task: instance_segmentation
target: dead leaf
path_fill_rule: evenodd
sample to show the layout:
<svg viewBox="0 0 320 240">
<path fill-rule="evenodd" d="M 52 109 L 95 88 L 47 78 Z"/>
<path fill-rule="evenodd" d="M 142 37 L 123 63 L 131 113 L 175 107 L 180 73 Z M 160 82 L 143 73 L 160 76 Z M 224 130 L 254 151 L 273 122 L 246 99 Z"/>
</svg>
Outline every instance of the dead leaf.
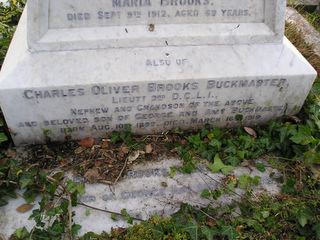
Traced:
<svg viewBox="0 0 320 240">
<path fill-rule="evenodd" d="M 78 155 L 78 154 L 82 153 L 85 149 L 83 147 L 79 147 L 75 149 L 74 153 Z"/>
<path fill-rule="evenodd" d="M 300 120 L 297 116 L 288 116 L 288 119 L 294 122 L 295 123 L 300 123 L 301 122 L 301 118 Z"/>
<path fill-rule="evenodd" d="M 94 168 L 90 169 L 86 172 L 84 176 L 90 183 L 93 183 L 96 182 L 99 178 L 100 180 L 100 176 L 99 171 L 97 168 Z"/>
<path fill-rule="evenodd" d="M 91 148 L 94 144 L 95 140 L 91 137 L 87 137 L 87 138 L 82 139 L 79 143 L 80 146 L 86 148 Z"/>
<path fill-rule="evenodd" d="M 58 171 L 54 173 L 54 175 L 53 173 L 51 177 L 57 181 L 59 182 L 60 181 L 64 178 L 65 173 L 62 171 Z"/>
<path fill-rule="evenodd" d="M 12 150 L 13 149 L 8 149 L 6 153 L 6 156 L 11 158 L 15 158 L 17 154 L 16 151 Z"/>
<path fill-rule="evenodd" d="M 206 223 L 207 225 L 211 227 L 215 227 L 217 225 L 216 221 L 211 218 L 208 217 Z"/>
<path fill-rule="evenodd" d="M 180 142 L 181 145 L 186 145 L 187 144 L 187 140 L 186 139 L 182 139 Z"/>
<path fill-rule="evenodd" d="M 252 164 L 251 165 L 250 161 L 246 160 L 243 160 L 240 165 L 243 167 L 250 167 Z"/>
<path fill-rule="evenodd" d="M 141 151 L 137 150 L 138 151 L 134 151 L 128 156 L 128 160 L 127 164 L 132 164 L 140 155 Z"/>
<path fill-rule="evenodd" d="M 33 207 L 35 205 L 29 204 L 23 204 L 17 208 L 16 207 L 16 211 L 20 213 L 24 213 L 30 211 Z"/>
<path fill-rule="evenodd" d="M 145 149 L 145 153 L 150 154 L 153 150 L 153 148 L 151 144 L 147 144 L 149 145 L 146 145 Z"/>
<path fill-rule="evenodd" d="M 320 179 L 320 166 L 318 165 L 313 165 L 311 168 L 312 174 L 313 172 L 313 177 L 316 179 Z"/>
<path fill-rule="evenodd" d="M 161 186 L 166 188 L 167 186 L 168 188 L 168 184 L 165 182 L 161 182 Z"/>
<path fill-rule="evenodd" d="M 304 188 L 304 184 L 301 182 L 297 183 L 296 183 L 295 187 L 298 191 L 302 191 Z"/>
<path fill-rule="evenodd" d="M 54 207 L 54 203 L 51 201 L 46 204 L 44 209 L 47 211 L 53 208 Z"/>
<path fill-rule="evenodd" d="M 239 225 L 236 227 L 236 231 L 239 233 L 241 233 L 241 232 L 244 227 L 243 225 Z"/>
<path fill-rule="evenodd" d="M 101 144 L 101 148 L 105 149 L 109 148 L 109 140 L 105 139 L 103 139 Z"/>
<path fill-rule="evenodd" d="M 257 138 L 257 134 L 255 130 L 249 127 L 244 127 L 244 130 L 250 135 L 254 138 Z"/>
<path fill-rule="evenodd" d="M 125 146 L 121 146 L 120 149 L 121 152 L 125 154 L 129 153 L 129 148 Z"/>
</svg>

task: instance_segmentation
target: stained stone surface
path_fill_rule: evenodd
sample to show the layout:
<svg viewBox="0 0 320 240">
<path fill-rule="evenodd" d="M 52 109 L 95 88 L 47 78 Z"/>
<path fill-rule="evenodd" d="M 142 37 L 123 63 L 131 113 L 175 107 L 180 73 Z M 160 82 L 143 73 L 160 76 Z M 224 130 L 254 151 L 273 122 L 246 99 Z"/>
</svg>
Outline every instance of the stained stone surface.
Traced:
<svg viewBox="0 0 320 240">
<path fill-rule="evenodd" d="M 32 51 L 64 50 L 81 49 L 92 49 L 110 47 L 131 47 L 164 46 L 228 44 L 251 43 L 281 42 L 283 37 L 285 10 L 285 0 L 170 0 L 89 0 L 28 0 L 28 45 Z"/>
<path fill-rule="evenodd" d="M 245 191 L 236 187 L 235 191 L 238 195 L 232 193 L 224 195 L 217 200 L 210 200 L 199 197 L 204 189 L 208 189 L 213 190 L 221 187 L 221 181 L 225 176 L 221 174 L 214 174 L 209 172 L 203 167 L 191 175 L 178 173 L 172 177 L 169 176 L 171 166 L 180 166 L 181 161 L 177 159 L 161 159 L 157 162 L 153 162 L 137 165 L 128 172 L 125 178 L 112 187 L 101 184 L 86 184 L 86 193 L 81 197 L 81 202 L 93 207 L 118 212 L 125 207 L 129 214 L 142 219 L 146 219 L 155 214 L 163 216 L 167 216 L 179 210 L 181 203 L 188 203 L 198 207 L 204 207 L 210 205 L 214 207 L 222 206 L 238 199 Z M 116 221 L 111 220 L 110 214 L 93 210 L 91 208 L 89 216 L 86 207 L 80 206 L 75 208 L 76 215 L 75 222 L 82 225 L 81 234 L 90 231 L 97 232 L 108 231 L 113 227 L 123 227 L 128 226 L 126 222 L 122 220 Z M 8 205 L 0 209 L 0 233 L 7 237 L 18 227 L 27 226 L 30 230 L 34 223 L 27 219 L 32 211 L 22 214 L 17 212 L 15 209 L 25 202 L 20 197 L 19 199 L 10 201 Z M 234 170 L 233 175 L 239 177 L 244 174 L 248 174 L 252 177 L 257 176 L 261 178 L 259 186 L 255 187 L 253 193 L 257 196 L 262 193 L 272 195 L 279 193 L 280 187 L 276 180 L 280 175 L 278 171 L 266 165 L 266 171 L 262 173 L 253 167 L 239 167 Z M 83 181 L 78 177 L 71 177 L 76 181 Z"/>
</svg>

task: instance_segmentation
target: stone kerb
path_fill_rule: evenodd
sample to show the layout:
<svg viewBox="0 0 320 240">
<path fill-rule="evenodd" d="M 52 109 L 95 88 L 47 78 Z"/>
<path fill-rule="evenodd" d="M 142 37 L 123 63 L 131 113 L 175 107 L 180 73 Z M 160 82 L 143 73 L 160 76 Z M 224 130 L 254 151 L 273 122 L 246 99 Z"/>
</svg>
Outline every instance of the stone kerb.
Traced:
<svg viewBox="0 0 320 240">
<path fill-rule="evenodd" d="M 197 45 L 228 44 L 281 42 L 283 37 L 286 0 L 181 0 L 177 1 L 167 0 L 141 0 L 137 1 L 125 0 L 41 0 L 28 0 L 28 45 L 31 50 L 36 51 L 88 49 L 116 47 L 131 47 Z"/>
</svg>

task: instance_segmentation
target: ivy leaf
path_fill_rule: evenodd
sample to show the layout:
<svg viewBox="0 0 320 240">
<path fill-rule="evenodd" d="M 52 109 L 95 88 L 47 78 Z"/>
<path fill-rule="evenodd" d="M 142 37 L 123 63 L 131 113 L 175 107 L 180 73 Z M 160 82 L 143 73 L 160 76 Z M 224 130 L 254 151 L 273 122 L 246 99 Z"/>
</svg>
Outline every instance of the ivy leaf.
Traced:
<svg viewBox="0 0 320 240">
<path fill-rule="evenodd" d="M 261 163 L 256 163 L 256 168 L 261 172 L 265 172 L 266 170 L 265 165 Z"/>
<path fill-rule="evenodd" d="M 133 219 L 129 214 L 126 209 L 122 209 L 121 212 L 122 217 L 125 219 L 126 219 L 127 223 L 132 224 L 133 224 Z"/>
<path fill-rule="evenodd" d="M 235 229 L 231 226 L 222 226 L 221 233 L 222 235 L 227 236 L 229 240 L 233 240 L 237 238 L 238 234 Z"/>
<path fill-rule="evenodd" d="M 24 239 L 28 237 L 29 235 L 29 234 L 28 230 L 24 227 L 22 228 L 18 228 L 15 232 L 15 236 L 19 239 Z"/>
<path fill-rule="evenodd" d="M 215 232 L 216 231 L 206 226 L 203 227 L 201 229 L 202 234 L 206 237 L 207 240 L 215 239 L 214 238 Z"/>
<path fill-rule="evenodd" d="M 306 145 L 314 143 L 317 141 L 312 135 L 312 131 L 310 127 L 306 126 L 300 125 L 298 131 L 294 134 L 293 135 L 290 139 L 292 141 L 297 144 L 304 145 Z"/>
<path fill-rule="evenodd" d="M 261 214 L 263 218 L 268 218 L 270 214 L 270 212 L 265 210 L 266 211 L 261 211 Z"/>
<path fill-rule="evenodd" d="M 303 227 L 306 225 L 308 220 L 306 216 L 302 215 L 301 214 L 298 218 L 299 224 Z"/>
<path fill-rule="evenodd" d="M 320 239 L 320 223 L 318 223 L 314 225 L 312 229 L 316 232 L 316 235 L 317 239 Z"/>
<path fill-rule="evenodd" d="M 300 209 L 298 212 L 297 216 L 299 224 L 303 227 L 307 224 L 309 219 L 312 218 L 312 213 L 307 209 Z"/>
<path fill-rule="evenodd" d="M 293 178 L 289 178 L 286 182 L 282 187 L 282 192 L 286 194 L 296 194 L 296 187 L 295 189 L 296 180 Z"/>
<path fill-rule="evenodd" d="M 76 236 L 81 228 L 81 225 L 77 224 L 73 224 L 72 227 L 71 231 L 72 235 L 72 236 Z"/>
<path fill-rule="evenodd" d="M 211 194 L 211 191 L 207 189 L 204 189 L 201 194 L 201 197 L 204 198 L 210 198 Z"/>
<path fill-rule="evenodd" d="M 307 136 L 298 132 L 298 133 L 291 137 L 290 140 L 297 144 L 303 145 L 307 145 L 314 142 L 315 141 L 317 140 L 312 136 Z"/>
<path fill-rule="evenodd" d="M 27 175 L 23 176 L 22 176 L 19 182 L 22 189 L 27 187 L 27 186 L 32 184 L 33 180 L 31 176 L 25 176 Z"/>
<path fill-rule="evenodd" d="M 245 189 L 253 185 L 254 186 L 255 186 L 259 185 L 260 181 L 260 177 L 259 176 L 251 177 L 250 175 L 246 174 L 242 175 L 241 175 L 239 179 L 239 186 L 241 189 Z"/>
<path fill-rule="evenodd" d="M 187 232 L 188 233 L 189 233 L 191 239 L 194 240 L 198 240 L 198 226 L 196 221 L 192 219 L 192 220 L 187 223 L 185 228 L 182 229 Z"/>
<path fill-rule="evenodd" d="M 246 175 L 242 175 L 241 177 L 240 175 L 239 182 L 239 187 L 242 189 L 248 188 L 246 187 L 249 186 L 249 180 L 250 176 Z"/>
<path fill-rule="evenodd" d="M 0 143 L 2 143 L 8 141 L 8 139 L 6 135 L 4 134 L 6 133 L 0 132 Z"/>
<path fill-rule="evenodd" d="M 234 168 L 232 166 L 226 165 L 224 164 L 218 154 L 216 154 L 214 158 L 214 162 L 213 164 L 209 164 L 208 167 L 213 173 L 216 173 L 221 171 L 222 173 L 226 175 L 227 174 L 231 172 Z"/>
</svg>

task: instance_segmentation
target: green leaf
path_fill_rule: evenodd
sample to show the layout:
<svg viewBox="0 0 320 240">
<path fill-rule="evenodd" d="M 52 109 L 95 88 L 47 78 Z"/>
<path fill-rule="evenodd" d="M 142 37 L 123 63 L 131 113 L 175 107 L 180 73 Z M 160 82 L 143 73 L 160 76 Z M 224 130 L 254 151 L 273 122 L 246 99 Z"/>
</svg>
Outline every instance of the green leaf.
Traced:
<svg viewBox="0 0 320 240">
<path fill-rule="evenodd" d="M 124 219 L 126 219 L 129 224 L 133 224 L 133 219 L 128 213 L 126 209 L 122 209 L 121 211 L 121 215 L 122 215 Z"/>
<path fill-rule="evenodd" d="M 320 239 L 320 222 L 316 224 L 315 224 L 312 229 L 314 232 L 315 230 L 316 236 L 317 237 L 315 238 Z"/>
<path fill-rule="evenodd" d="M 219 151 L 220 150 L 222 145 L 221 141 L 220 141 L 216 139 L 212 139 L 209 143 L 210 146 L 214 147 Z"/>
<path fill-rule="evenodd" d="M 91 215 L 91 213 L 90 209 L 86 209 L 85 212 L 85 216 L 87 217 Z"/>
<path fill-rule="evenodd" d="M 172 178 L 176 176 L 176 174 L 177 170 L 175 166 L 171 166 L 173 167 L 170 167 L 169 176 Z"/>
<path fill-rule="evenodd" d="M 116 214 L 114 213 L 111 214 L 111 219 L 114 221 L 118 221 L 118 218 Z"/>
<path fill-rule="evenodd" d="M 227 236 L 229 240 L 235 240 L 237 238 L 238 234 L 236 230 L 231 226 L 222 226 L 221 233 L 222 235 Z"/>
<path fill-rule="evenodd" d="M 239 182 L 239 187 L 242 189 L 246 189 L 250 184 L 250 176 L 246 174 L 241 176 L 240 175 Z"/>
<path fill-rule="evenodd" d="M 8 138 L 5 133 L 1 132 L 0 133 L 0 143 L 2 143 L 8 141 Z"/>
<path fill-rule="evenodd" d="M 28 237 L 29 235 L 29 234 L 28 230 L 24 227 L 22 228 L 20 228 L 16 229 L 15 233 L 13 234 L 19 239 L 24 239 Z"/>
<path fill-rule="evenodd" d="M 308 223 L 308 220 L 312 218 L 312 213 L 307 209 L 300 209 L 298 212 L 298 216 L 297 216 L 299 224 L 303 227 Z"/>
<path fill-rule="evenodd" d="M 312 136 L 306 136 L 300 133 L 298 133 L 296 134 L 290 138 L 290 140 L 297 144 L 303 145 L 307 145 L 316 141 L 316 139 Z"/>
<path fill-rule="evenodd" d="M 189 233 L 190 238 L 193 240 L 198 240 L 198 227 L 197 222 L 193 219 L 191 220 L 186 224 L 184 228 L 181 228 L 188 233 Z"/>
<path fill-rule="evenodd" d="M 215 231 L 215 230 L 210 228 L 206 226 L 202 227 L 201 230 L 202 234 L 206 237 L 207 240 L 212 240 L 214 239 Z"/>
<path fill-rule="evenodd" d="M 73 224 L 72 226 L 71 233 L 72 231 L 72 236 L 76 236 L 81 228 L 81 225 L 77 224 Z"/>
<path fill-rule="evenodd" d="M 29 175 L 23 175 L 20 180 L 20 182 L 19 180 L 20 186 L 22 189 L 25 188 L 33 183 L 33 177 Z"/>
<path fill-rule="evenodd" d="M 270 214 L 270 212 L 268 211 L 261 211 L 261 214 L 263 218 L 268 218 Z"/>
<path fill-rule="evenodd" d="M 204 198 L 210 198 L 211 196 L 211 191 L 207 189 L 204 189 L 201 193 L 201 197 Z"/>
<path fill-rule="evenodd" d="M 289 178 L 286 182 L 282 187 L 282 192 L 286 194 L 295 194 L 296 192 L 295 183 L 296 185 L 296 180 L 293 178 Z"/>
<path fill-rule="evenodd" d="M 208 167 L 213 173 L 216 173 L 221 171 L 222 173 L 226 175 L 227 174 L 231 172 L 234 168 L 232 166 L 226 165 L 223 163 L 218 154 L 216 154 L 214 158 L 214 162 L 213 164 L 209 164 Z"/>
<path fill-rule="evenodd" d="M 256 176 L 252 178 L 250 179 L 252 179 L 251 182 L 254 186 L 258 186 L 260 182 L 261 177 L 260 176 Z"/>
<path fill-rule="evenodd" d="M 85 192 L 85 185 L 81 183 L 82 184 L 77 184 L 77 191 L 79 195 L 83 195 Z"/>
<path fill-rule="evenodd" d="M 256 163 L 256 168 L 261 172 L 265 172 L 266 170 L 265 165 L 261 163 Z"/>
</svg>

